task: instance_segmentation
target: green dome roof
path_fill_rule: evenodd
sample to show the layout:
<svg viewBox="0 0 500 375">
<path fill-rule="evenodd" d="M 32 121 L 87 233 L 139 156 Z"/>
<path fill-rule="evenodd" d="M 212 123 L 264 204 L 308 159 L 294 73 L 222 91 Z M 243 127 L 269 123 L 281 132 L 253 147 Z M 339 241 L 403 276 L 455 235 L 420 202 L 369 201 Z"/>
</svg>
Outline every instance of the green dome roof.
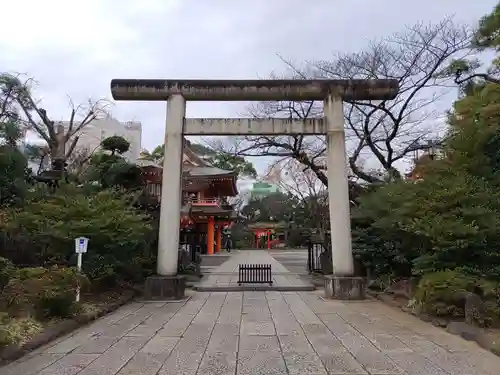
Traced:
<svg viewBox="0 0 500 375">
<path fill-rule="evenodd" d="M 250 191 L 250 192 L 253 197 L 264 197 L 270 194 L 275 193 L 279 191 L 279 189 L 276 185 L 265 182 L 256 182 L 258 183 L 254 183 Z"/>
</svg>

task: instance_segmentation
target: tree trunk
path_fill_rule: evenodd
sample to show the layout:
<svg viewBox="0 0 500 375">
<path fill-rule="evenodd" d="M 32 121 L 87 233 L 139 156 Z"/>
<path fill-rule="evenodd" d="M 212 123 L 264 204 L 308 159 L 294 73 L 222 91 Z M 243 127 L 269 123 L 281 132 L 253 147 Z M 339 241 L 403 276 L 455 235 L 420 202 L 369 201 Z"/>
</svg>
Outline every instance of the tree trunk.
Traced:
<svg viewBox="0 0 500 375">
<path fill-rule="evenodd" d="M 66 138 L 64 126 L 60 123 L 57 127 L 55 138 L 50 146 L 51 151 L 52 167 L 53 171 L 57 172 L 58 179 L 62 178 L 64 174 L 65 170 L 66 152 Z"/>
</svg>

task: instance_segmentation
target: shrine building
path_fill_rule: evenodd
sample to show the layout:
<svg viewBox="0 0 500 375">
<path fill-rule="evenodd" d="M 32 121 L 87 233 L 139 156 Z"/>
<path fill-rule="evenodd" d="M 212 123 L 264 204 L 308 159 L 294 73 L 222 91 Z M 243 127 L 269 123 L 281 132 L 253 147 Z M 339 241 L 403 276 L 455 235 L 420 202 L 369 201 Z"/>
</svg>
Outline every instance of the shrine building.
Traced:
<svg viewBox="0 0 500 375">
<path fill-rule="evenodd" d="M 185 139 L 183 150 L 182 183 L 182 204 L 179 219 L 181 223 L 180 236 L 180 244 L 199 245 L 201 253 L 210 255 L 220 252 L 223 246 L 223 231 L 227 230 L 238 217 L 233 207 L 228 201 L 228 197 L 234 197 L 239 193 L 236 186 L 237 174 L 233 171 L 223 170 L 212 166 L 206 161 L 191 150 L 189 146 L 189 142 Z M 144 159 L 140 159 L 136 162 L 141 168 L 147 192 L 160 202 L 163 167 L 158 163 Z"/>
</svg>

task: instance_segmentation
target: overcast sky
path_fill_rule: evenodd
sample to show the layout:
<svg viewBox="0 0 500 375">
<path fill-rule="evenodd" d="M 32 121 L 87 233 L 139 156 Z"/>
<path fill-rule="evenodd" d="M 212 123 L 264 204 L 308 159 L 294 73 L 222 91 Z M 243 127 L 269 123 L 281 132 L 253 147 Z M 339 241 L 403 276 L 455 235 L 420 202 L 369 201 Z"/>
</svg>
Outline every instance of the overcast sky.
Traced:
<svg viewBox="0 0 500 375">
<path fill-rule="evenodd" d="M 3 31 L 0 35 L 0 71 L 27 73 L 39 82 L 36 92 L 54 120 L 68 119 L 67 95 L 78 101 L 110 97 L 109 83 L 112 78 L 266 78 L 271 71 L 279 72 L 284 69 L 278 55 L 297 62 L 327 58 L 334 52 L 359 50 L 371 39 L 388 35 L 418 21 L 438 21 L 447 16 L 455 14 L 456 20 L 476 25 L 478 19 L 492 9 L 497 2 L 493 0 L 420 0 L 416 2 L 397 0 L 212 0 L 208 1 L 196 0 L 44 0 L 6 0 L 1 3 Z M 112 111 L 112 115 L 122 121 L 137 120 L 143 122 L 143 147 L 150 149 L 163 141 L 165 107 L 161 102 L 116 102 Z M 188 117 L 236 117 L 244 111 L 243 103 L 188 103 Z"/>
</svg>

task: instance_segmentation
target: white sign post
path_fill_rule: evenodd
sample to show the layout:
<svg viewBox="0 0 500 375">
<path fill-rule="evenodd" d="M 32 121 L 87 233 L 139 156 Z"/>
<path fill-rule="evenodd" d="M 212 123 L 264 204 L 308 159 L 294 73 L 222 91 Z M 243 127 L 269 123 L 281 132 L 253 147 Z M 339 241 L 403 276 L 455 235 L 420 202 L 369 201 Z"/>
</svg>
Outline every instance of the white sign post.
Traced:
<svg viewBox="0 0 500 375">
<path fill-rule="evenodd" d="M 84 237 L 80 237 L 75 239 L 75 251 L 77 255 L 77 268 L 79 272 L 81 272 L 82 266 L 82 254 L 87 252 L 88 243 L 89 239 Z M 76 297 L 76 302 L 80 302 L 80 288 L 81 287 L 77 286 Z"/>
</svg>

